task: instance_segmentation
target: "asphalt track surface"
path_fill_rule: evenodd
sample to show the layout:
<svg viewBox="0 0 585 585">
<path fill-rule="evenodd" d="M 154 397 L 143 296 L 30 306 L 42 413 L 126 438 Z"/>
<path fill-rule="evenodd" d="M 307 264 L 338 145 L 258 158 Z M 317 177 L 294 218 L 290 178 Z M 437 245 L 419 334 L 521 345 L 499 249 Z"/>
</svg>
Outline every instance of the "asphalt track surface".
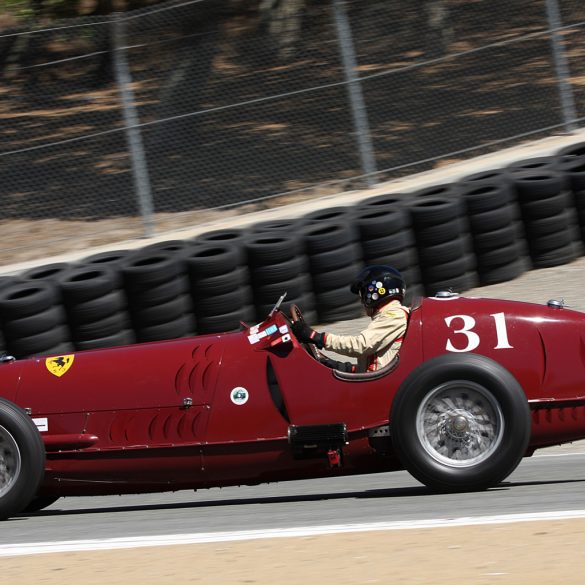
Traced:
<svg viewBox="0 0 585 585">
<path fill-rule="evenodd" d="M 63 498 L 45 510 L 32 515 L 20 515 L 3 523 L 0 538 L 0 557 L 3 545 L 49 542 L 237 531 L 246 531 L 388 522 L 476 518 L 509 514 L 523 514 L 585 510 L 585 446 L 577 452 L 562 452 L 552 449 L 524 460 L 513 474 L 499 486 L 484 492 L 461 494 L 434 494 L 404 472 L 287 482 L 257 486 L 213 489 L 196 492 L 185 491 L 167 494 L 72 498 Z"/>
</svg>

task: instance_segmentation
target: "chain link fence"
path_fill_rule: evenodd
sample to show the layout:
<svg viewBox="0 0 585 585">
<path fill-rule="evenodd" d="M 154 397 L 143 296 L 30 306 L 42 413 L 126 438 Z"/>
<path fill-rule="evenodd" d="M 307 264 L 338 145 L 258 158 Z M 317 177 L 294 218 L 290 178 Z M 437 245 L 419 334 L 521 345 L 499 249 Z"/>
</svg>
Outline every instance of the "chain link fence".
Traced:
<svg viewBox="0 0 585 585">
<path fill-rule="evenodd" d="M 239 1 L 197 0 L 167 3 L 108 17 L 90 17 L 0 32 L 0 227 L 0 264 L 157 233 L 202 223 L 223 209 L 236 214 L 347 189 L 364 187 L 529 140 L 578 129 L 585 117 L 585 5 L 579 0 L 504 1 L 422 0 L 403 2 L 344 0 L 277 0 Z"/>
</svg>

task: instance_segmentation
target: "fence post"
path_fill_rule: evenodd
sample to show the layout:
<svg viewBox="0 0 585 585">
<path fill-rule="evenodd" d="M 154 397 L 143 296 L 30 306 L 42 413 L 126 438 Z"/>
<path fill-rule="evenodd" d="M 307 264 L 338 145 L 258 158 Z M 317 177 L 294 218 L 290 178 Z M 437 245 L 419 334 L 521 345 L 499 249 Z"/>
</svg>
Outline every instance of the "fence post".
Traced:
<svg viewBox="0 0 585 585">
<path fill-rule="evenodd" d="M 558 31 L 561 26 L 561 22 L 558 4 L 557 0 L 546 0 L 546 6 L 549 28 L 551 32 L 551 43 L 556 72 L 565 127 L 568 133 L 575 131 L 578 127 L 576 123 L 577 117 L 573 93 L 570 81 L 570 75 L 568 63 L 565 53 L 560 41 L 560 36 Z"/>
<path fill-rule="evenodd" d="M 356 74 L 357 63 L 351 30 L 345 9 L 343 0 L 333 0 L 333 6 L 337 33 L 346 80 L 354 128 L 356 136 L 362 169 L 366 177 L 367 185 L 372 186 L 376 184 L 376 166 L 375 155 L 371 139 L 369 124 L 363 95 L 359 78 Z"/>
<path fill-rule="evenodd" d="M 120 13 L 114 13 L 112 24 L 113 54 L 113 61 L 116 79 L 120 91 L 127 144 L 130 152 L 134 184 L 137 194 L 139 207 L 143 220 L 145 237 L 151 237 L 154 232 L 153 207 L 151 188 L 146 158 L 143 145 L 138 116 L 136 111 L 133 91 L 131 85 L 131 79 L 126 54 L 126 22 Z"/>
</svg>

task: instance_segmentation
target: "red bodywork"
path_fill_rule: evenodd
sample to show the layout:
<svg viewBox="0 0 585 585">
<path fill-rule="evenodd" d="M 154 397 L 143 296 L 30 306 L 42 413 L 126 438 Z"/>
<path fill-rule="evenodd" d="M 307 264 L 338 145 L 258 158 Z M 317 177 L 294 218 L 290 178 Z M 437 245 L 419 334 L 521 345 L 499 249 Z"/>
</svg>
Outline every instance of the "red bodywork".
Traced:
<svg viewBox="0 0 585 585">
<path fill-rule="evenodd" d="M 443 353 L 471 351 L 492 358 L 512 373 L 525 391 L 532 413 L 532 434 L 528 454 L 539 447 L 585 438 L 585 314 L 566 309 L 507 301 L 455 297 L 422 299 L 412 311 L 397 367 L 382 378 L 345 380 L 318 362 L 290 335 L 290 321 L 279 311 L 252 330 L 76 353 L 66 372 L 51 373 L 52 358 L 34 358 L 0 365 L 1 395 L 29 410 L 45 442 L 48 463 L 40 495 L 83 495 L 175 490 L 401 469 L 387 429 L 393 397 L 404 378 L 423 361 Z M 298 458 L 289 441 L 290 426 L 346 424 L 348 441 L 340 453 Z"/>
</svg>

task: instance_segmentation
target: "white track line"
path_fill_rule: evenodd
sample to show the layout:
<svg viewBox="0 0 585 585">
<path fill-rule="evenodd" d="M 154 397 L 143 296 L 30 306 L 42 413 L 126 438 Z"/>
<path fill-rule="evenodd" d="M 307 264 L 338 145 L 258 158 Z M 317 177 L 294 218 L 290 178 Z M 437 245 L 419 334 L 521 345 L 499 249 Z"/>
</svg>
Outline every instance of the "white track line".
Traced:
<svg viewBox="0 0 585 585">
<path fill-rule="evenodd" d="M 452 518 L 430 520 L 385 522 L 357 524 L 344 524 L 323 526 L 205 533 L 114 538 L 68 541 L 0 545 L 0 557 L 5 557 L 52 553 L 111 550 L 176 545 L 181 545 L 293 537 L 305 537 L 334 534 L 409 529 L 441 528 L 537 521 L 546 521 L 585 518 L 585 510 L 571 510 L 567 511 L 501 515 L 493 516 Z"/>
</svg>

